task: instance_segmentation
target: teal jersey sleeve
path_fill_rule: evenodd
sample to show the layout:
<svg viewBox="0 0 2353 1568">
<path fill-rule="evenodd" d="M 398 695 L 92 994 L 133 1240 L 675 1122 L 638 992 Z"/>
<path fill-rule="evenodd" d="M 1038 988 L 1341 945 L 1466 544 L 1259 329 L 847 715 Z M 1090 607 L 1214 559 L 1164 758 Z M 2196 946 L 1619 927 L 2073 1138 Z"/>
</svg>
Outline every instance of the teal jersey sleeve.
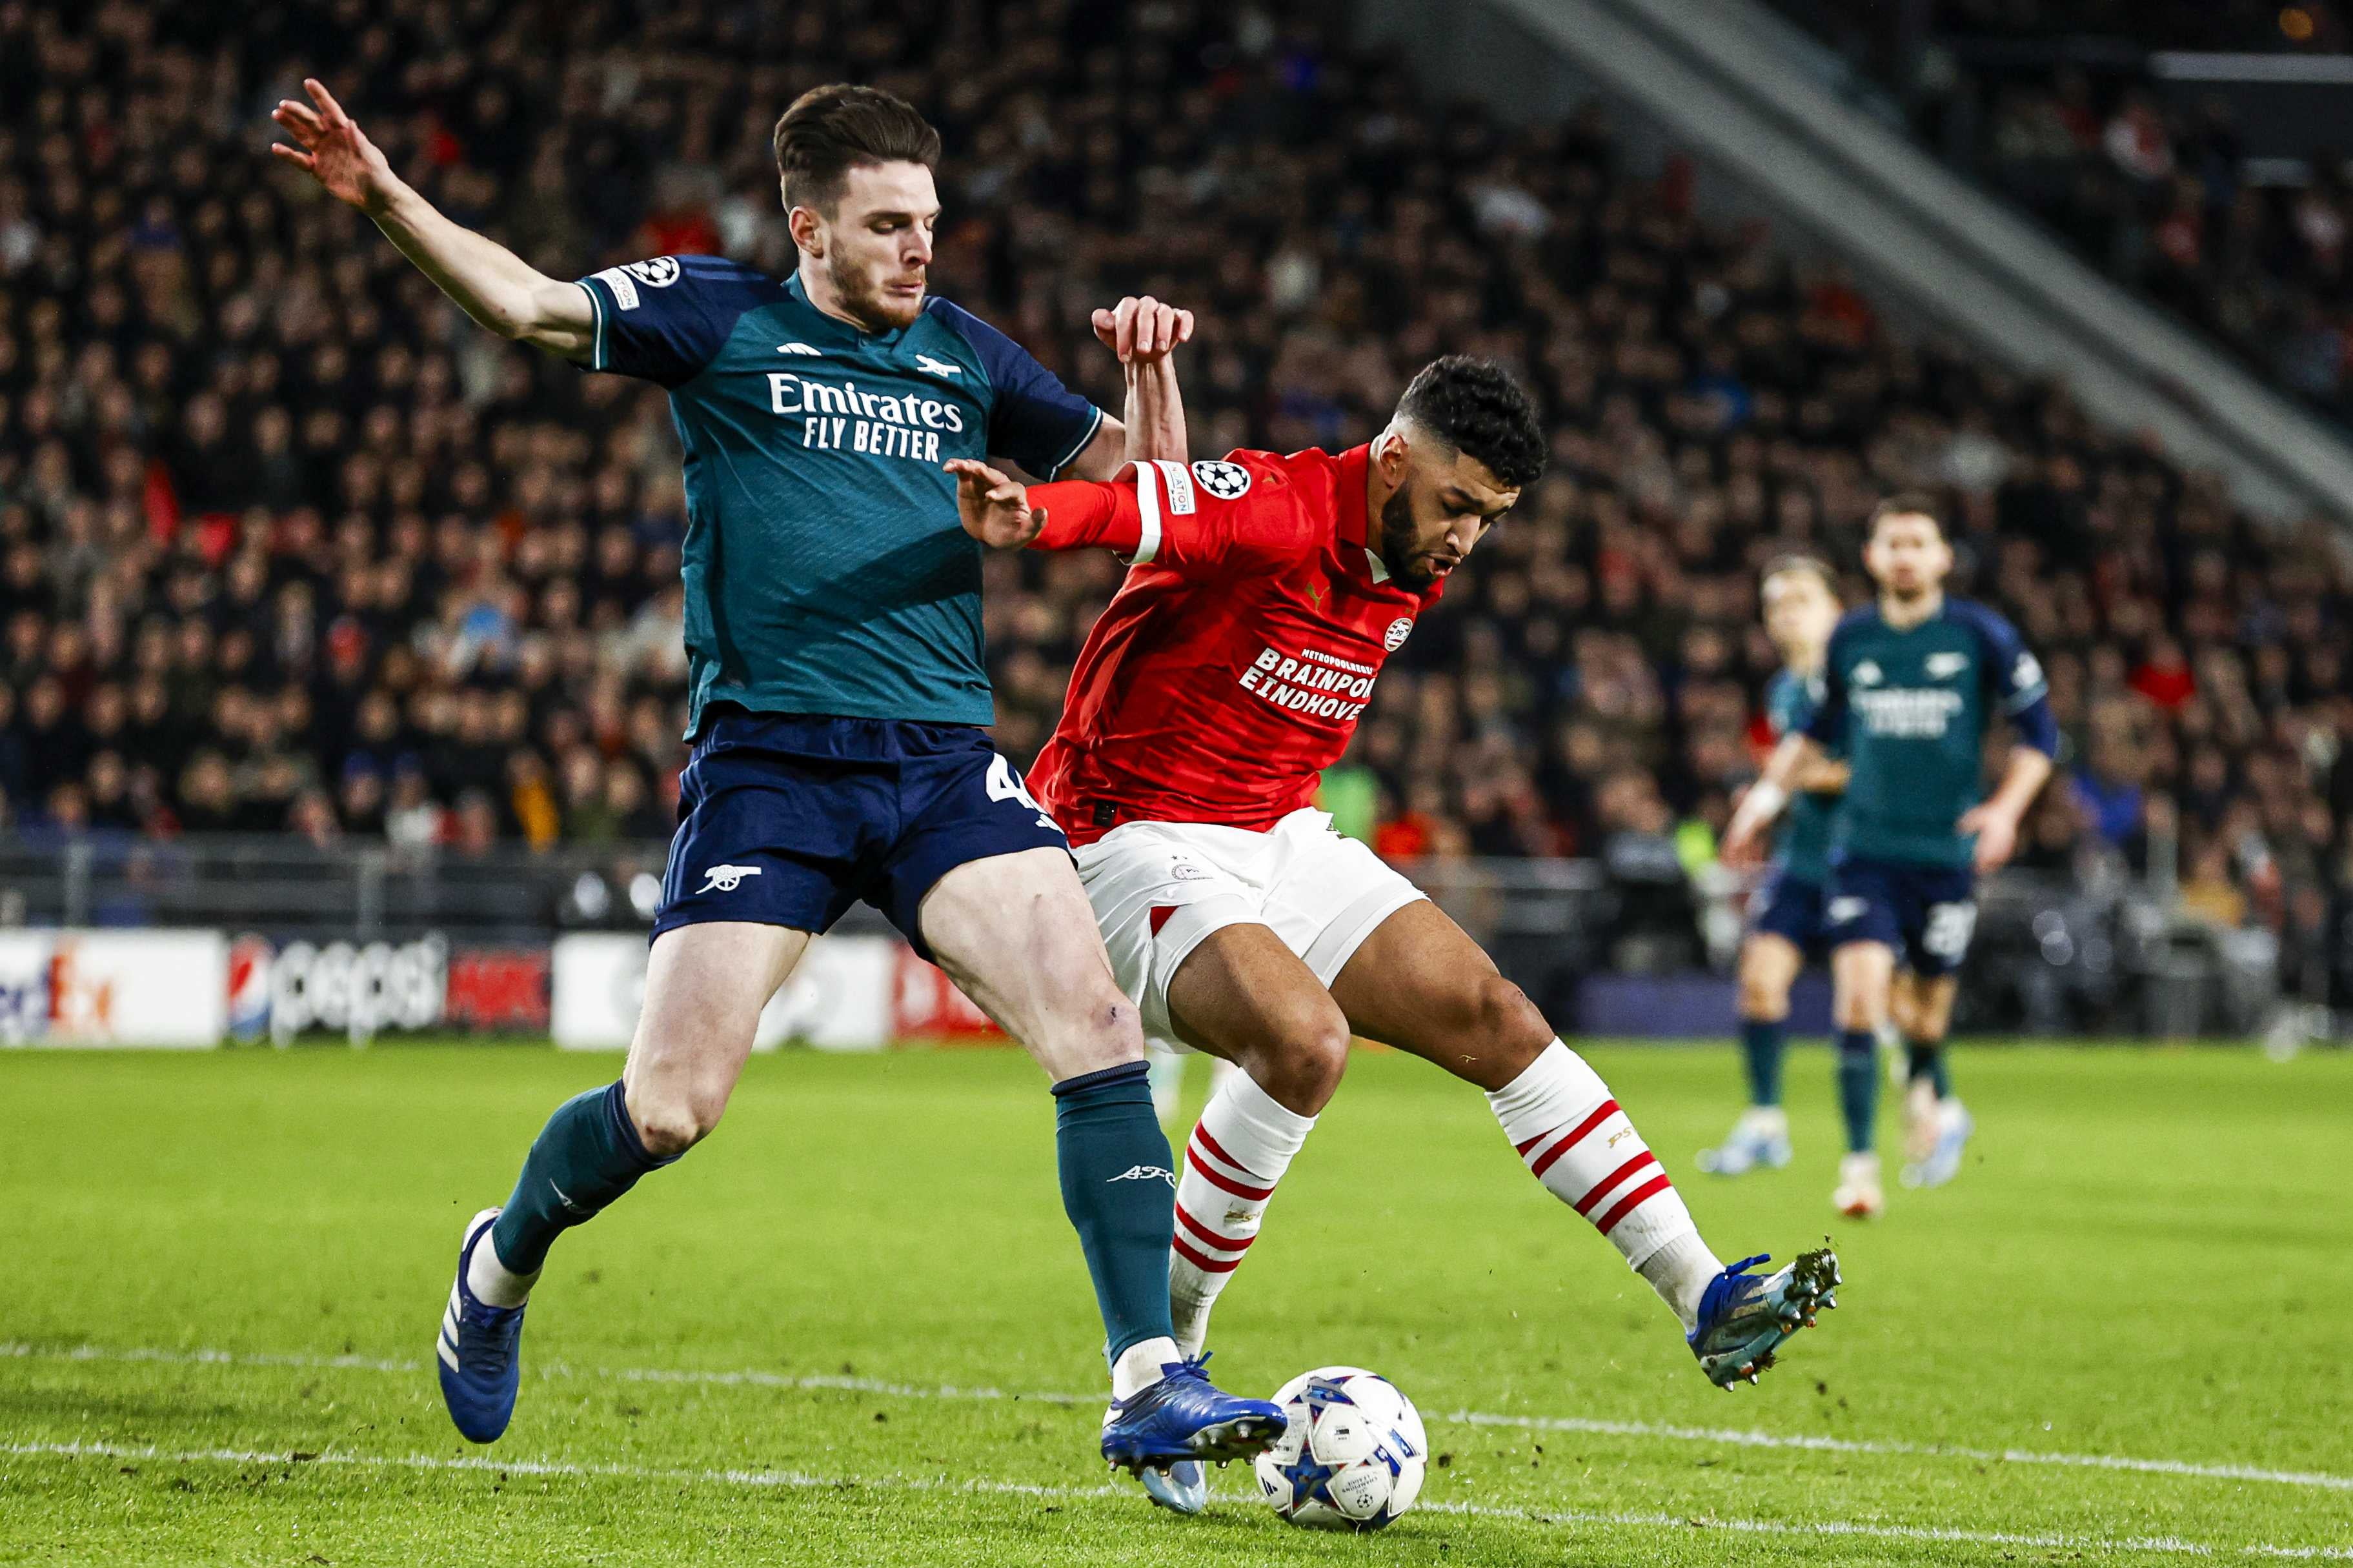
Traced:
<svg viewBox="0 0 2353 1568">
<path fill-rule="evenodd" d="M 1800 791 L 1794 795 L 1777 842 L 1775 859 L 1786 874 L 1802 881 L 1820 884 L 1827 879 L 1835 815 L 1841 799 L 1840 793 Z M 1777 742 L 1793 733 L 1807 733 L 1822 695 L 1821 677 L 1806 679 L 1786 669 L 1774 676 L 1766 691 L 1766 718 Z M 1836 743 L 1817 742 L 1831 752 L 1840 750 Z"/>
<path fill-rule="evenodd" d="M 2055 758 L 2059 742 L 2058 727 L 2049 706 L 2047 683 L 2038 658 L 2026 648 L 2015 627 L 1999 614 L 1976 602 L 1959 601 L 1953 605 L 1956 615 L 1974 630 L 1985 648 L 1981 663 L 1993 709 L 2010 720 L 2021 743 Z"/>
<path fill-rule="evenodd" d="M 925 306 L 934 317 L 962 337 L 980 362 L 993 394 L 987 429 L 989 452 L 1012 459 L 1027 471 L 1049 480 L 1059 476 L 1091 441 L 1104 417 L 1103 411 L 1064 384 L 1018 344 L 970 312 L 944 300 L 934 298 Z"/>
<path fill-rule="evenodd" d="M 657 258 L 605 269 L 577 280 L 591 300 L 596 319 L 587 368 L 647 379 L 674 388 L 700 374 L 716 357 L 744 313 L 784 298 L 784 284 L 762 272 L 722 257 L 688 255 Z"/>
</svg>

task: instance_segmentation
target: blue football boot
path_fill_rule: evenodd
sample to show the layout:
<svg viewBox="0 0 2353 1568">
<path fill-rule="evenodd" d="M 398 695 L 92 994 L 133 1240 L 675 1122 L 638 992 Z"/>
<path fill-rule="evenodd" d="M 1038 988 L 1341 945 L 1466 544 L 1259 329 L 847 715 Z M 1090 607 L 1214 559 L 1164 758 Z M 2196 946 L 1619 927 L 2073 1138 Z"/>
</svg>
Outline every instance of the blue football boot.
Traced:
<svg viewBox="0 0 2353 1568">
<path fill-rule="evenodd" d="M 1175 1462 L 1163 1469 L 1147 1466 L 1135 1473 L 1145 1490 L 1154 1503 L 1183 1516 L 1200 1514 L 1207 1503 L 1206 1470 L 1199 1460 L 1187 1459 Z"/>
<path fill-rule="evenodd" d="M 441 1392 L 453 1422 L 467 1439 L 484 1445 L 502 1435 L 512 1416 L 519 1384 L 519 1342 L 526 1306 L 501 1309 L 482 1302 L 467 1288 L 468 1269 L 475 1247 L 484 1245 L 500 1209 L 492 1208 L 480 1212 L 470 1223 L 460 1249 L 456 1278 L 437 1342 L 437 1369 Z"/>
<path fill-rule="evenodd" d="M 1791 1265 L 1766 1278 L 1746 1273 L 1747 1268 L 1770 1260 L 1765 1254 L 1746 1258 L 1722 1270 L 1705 1288 L 1695 1326 L 1686 1339 L 1709 1380 L 1727 1391 L 1742 1378 L 1755 1384 L 1760 1372 L 1773 1365 L 1777 1347 L 1802 1328 L 1813 1325 L 1817 1308 L 1835 1309 L 1834 1290 L 1841 1279 L 1834 1252 L 1828 1247 L 1800 1255 Z"/>
<path fill-rule="evenodd" d="M 1113 1466 L 1140 1475 L 1147 1471 L 1169 1471 L 1170 1497 L 1180 1496 L 1174 1471 L 1184 1461 L 1214 1461 L 1221 1465 L 1237 1458 L 1250 1458 L 1272 1445 L 1285 1431 L 1288 1420 L 1279 1406 L 1269 1401 L 1240 1398 L 1214 1387 L 1204 1373 L 1205 1356 L 1166 1363 L 1162 1378 L 1125 1400 L 1114 1400 L 1105 1413 L 1100 1452 Z"/>
</svg>

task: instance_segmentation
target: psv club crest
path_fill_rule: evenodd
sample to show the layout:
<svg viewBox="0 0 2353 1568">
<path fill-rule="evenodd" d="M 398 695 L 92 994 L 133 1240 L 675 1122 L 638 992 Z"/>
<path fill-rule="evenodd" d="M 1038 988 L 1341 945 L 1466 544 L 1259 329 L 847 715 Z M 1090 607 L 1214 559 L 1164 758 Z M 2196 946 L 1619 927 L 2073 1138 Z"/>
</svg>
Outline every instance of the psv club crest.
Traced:
<svg viewBox="0 0 2353 1568">
<path fill-rule="evenodd" d="M 1387 650 L 1393 652 L 1401 647 L 1409 636 L 1413 624 L 1412 618 L 1399 617 L 1391 623 L 1385 633 L 1384 641 Z"/>
<path fill-rule="evenodd" d="M 1250 472 L 1240 465 L 1229 461 L 1203 459 L 1192 464 L 1192 473 L 1201 487 L 1213 496 L 1227 501 L 1238 500 L 1249 490 L 1252 483 Z"/>
</svg>

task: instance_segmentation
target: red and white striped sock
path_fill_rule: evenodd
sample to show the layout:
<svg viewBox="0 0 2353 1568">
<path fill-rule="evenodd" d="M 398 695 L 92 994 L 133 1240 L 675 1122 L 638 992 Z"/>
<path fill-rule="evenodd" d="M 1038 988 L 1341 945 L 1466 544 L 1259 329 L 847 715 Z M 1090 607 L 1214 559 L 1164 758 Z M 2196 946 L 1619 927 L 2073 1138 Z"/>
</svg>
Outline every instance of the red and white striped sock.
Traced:
<svg viewBox="0 0 2353 1568">
<path fill-rule="evenodd" d="M 1176 1230 L 1170 1259 L 1171 1308 L 1179 1348 L 1188 1356 L 1201 1352 L 1214 1300 L 1256 1237 L 1268 1200 L 1313 1128 L 1316 1119 L 1294 1113 L 1272 1100 L 1243 1072 L 1233 1072 L 1211 1098 L 1187 1144 L 1176 1196 Z"/>
<path fill-rule="evenodd" d="M 1577 1054 L 1556 1039 L 1512 1083 L 1487 1095 L 1492 1108 L 1529 1171 L 1556 1195 L 1592 1224 L 1657 1290 L 1689 1329 L 1694 1321 L 1700 1297 L 1722 1265 L 1704 1246 L 1684 1202 L 1603 1081 Z"/>
</svg>

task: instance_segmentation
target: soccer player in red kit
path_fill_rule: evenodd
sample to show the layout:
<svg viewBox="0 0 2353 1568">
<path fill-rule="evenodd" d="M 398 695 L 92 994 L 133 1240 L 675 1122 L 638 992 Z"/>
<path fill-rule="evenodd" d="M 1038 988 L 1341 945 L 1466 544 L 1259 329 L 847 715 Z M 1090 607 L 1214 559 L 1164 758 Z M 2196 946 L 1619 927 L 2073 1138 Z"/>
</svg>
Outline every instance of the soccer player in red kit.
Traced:
<svg viewBox="0 0 2353 1568">
<path fill-rule="evenodd" d="M 1109 548 L 1130 564 L 1124 584 L 1085 640 L 1058 728 L 1028 781 L 1069 835 L 1119 984 L 1140 1006 L 1145 1034 L 1221 1056 L 1241 1068 L 1211 1100 L 1187 1145 L 1180 1174 L 1170 1291 L 1179 1342 L 1189 1355 L 1203 1344 L 1212 1300 L 1255 1239 L 1269 1199 L 1341 1079 L 1352 1032 L 1425 1058 L 1481 1088 L 1529 1172 L 1605 1235 L 1676 1312 L 1707 1376 L 1725 1388 L 1771 1363 L 1774 1350 L 1831 1300 L 1837 1266 L 1826 1248 L 1767 1277 L 1724 1266 L 1702 1240 L 1683 1202 L 1605 1085 L 1473 942 L 1398 873 L 1312 808 L 1322 770 L 1342 756 L 1382 668 L 1482 538 L 1541 472 L 1546 447 L 1535 409 L 1495 363 L 1450 355 L 1418 374 L 1376 440 L 1341 454 L 1236 452 L 1220 461 L 1134 463 L 1112 481 L 1019 485 L 979 461 L 953 461 L 965 530 L 993 547 Z"/>
</svg>

